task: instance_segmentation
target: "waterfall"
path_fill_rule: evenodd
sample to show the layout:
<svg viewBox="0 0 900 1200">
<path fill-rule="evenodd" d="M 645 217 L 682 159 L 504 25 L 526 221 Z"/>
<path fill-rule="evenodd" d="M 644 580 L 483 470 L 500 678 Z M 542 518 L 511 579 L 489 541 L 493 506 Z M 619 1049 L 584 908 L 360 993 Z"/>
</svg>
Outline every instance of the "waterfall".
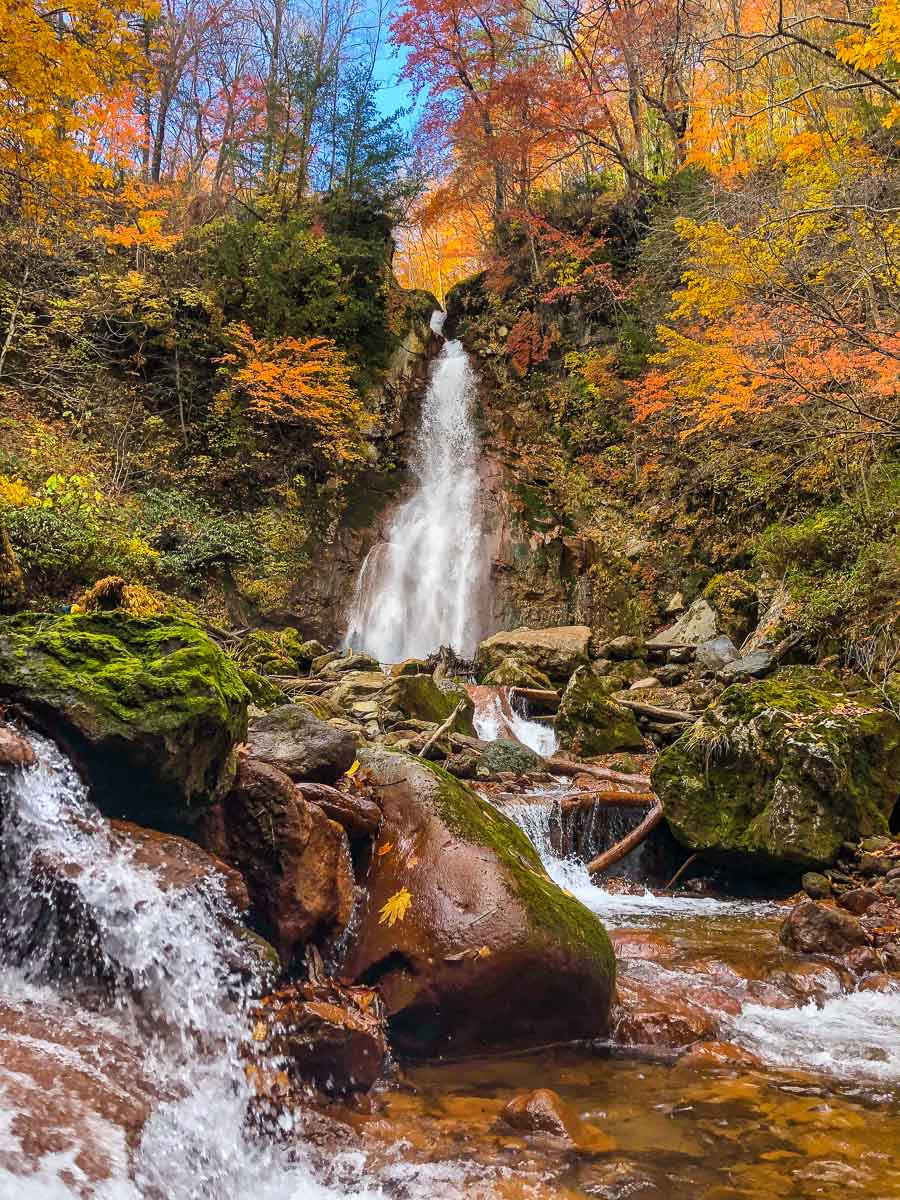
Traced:
<svg viewBox="0 0 900 1200">
<path fill-rule="evenodd" d="M 445 645 L 470 658 L 485 631 L 484 608 L 490 565 L 483 523 L 478 439 L 471 415 L 475 378 L 469 358 L 460 341 L 446 341 L 433 365 L 429 386 L 424 400 L 412 464 L 418 483 L 412 495 L 397 509 L 387 532 L 387 540 L 374 546 L 361 566 L 344 644 L 369 652 L 383 662 L 395 662 L 407 657 L 425 657 Z M 431 319 L 431 329 L 440 334 L 446 314 L 436 311 Z"/>
<path fill-rule="evenodd" d="M 252 1094 L 243 1069 L 242 1050 L 248 1038 L 248 989 L 233 973 L 240 949 L 226 922 L 234 916 L 223 893 L 213 883 L 202 892 L 163 888 L 153 871 L 136 863 L 130 849 L 113 838 L 71 765 L 50 741 L 34 736 L 40 765 L 19 771 L 3 787 L 0 868 L 4 902 L 0 922 L 0 1002 L 26 1006 L 36 988 L 42 1013 L 66 1012 L 67 994 L 77 995 L 82 960 L 89 958 L 100 964 L 107 1002 L 98 1022 L 95 1069 L 102 1083 L 104 1023 L 114 1022 L 115 1035 L 135 1046 L 159 1099 L 132 1154 L 119 1153 L 121 1176 L 96 1191 L 71 1191 L 71 1155 L 61 1155 L 19 1175 L 3 1165 L 4 1154 L 17 1155 L 14 1130 L 18 1117 L 14 1096 L 18 1080 L 0 1065 L 0 1193 L 28 1200 L 62 1200 L 75 1194 L 103 1196 L 105 1200 L 232 1200 L 249 1195 L 258 1200 L 333 1200 L 337 1197 L 383 1198 L 382 1188 L 360 1186 L 358 1167 L 333 1157 L 329 1184 L 318 1179 L 296 1129 L 290 1151 L 255 1136 L 248 1118 Z M 62 915 L 46 874 L 48 865 L 78 894 L 73 907 L 85 917 L 83 933 Z M 74 1140 L 95 1134 L 88 1120 L 68 1132 Z M 60 1047 L 47 1045 L 48 1062 Z"/>
</svg>

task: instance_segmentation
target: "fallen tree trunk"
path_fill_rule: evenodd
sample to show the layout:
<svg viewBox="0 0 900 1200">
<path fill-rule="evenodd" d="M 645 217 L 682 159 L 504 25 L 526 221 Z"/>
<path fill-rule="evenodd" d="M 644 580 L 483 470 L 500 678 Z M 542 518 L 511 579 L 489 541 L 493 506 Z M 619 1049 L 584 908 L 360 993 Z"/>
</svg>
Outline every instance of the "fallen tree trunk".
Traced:
<svg viewBox="0 0 900 1200">
<path fill-rule="evenodd" d="M 631 774 L 616 771 L 612 769 L 555 757 L 546 760 L 545 766 L 552 774 L 586 774 L 599 779 L 607 780 L 625 785 L 648 786 L 650 781 L 648 776 L 641 774 Z"/>
<path fill-rule="evenodd" d="M 662 805 L 657 801 L 645 818 L 635 829 L 619 842 L 587 864 L 587 870 L 589 874 L 594 875 L 604 871 L 618 862 L 643 842 L 652 831 L 663 819 L 663 812 Z"/>
<path fill-rule="evenodd" d="M 663 720 L 693 724 L 702 714 L 693 712 L 677 710 L 626 699 L 617 694 L 613 698 L 614 702 L 626 707 L 639 714 Z"/>
<path fill-rule="evenodd" d="M 566 811 L 580 808 L 603 807 L 626 807 L 630 806 L 645 807 L 652 805 L 658 800 L 654 792 L 630 792 L 626 790 L 615 790 L 613 791 L 589 791 L 561 799 L 560 804 L 561 808 Z"/>
</svg>

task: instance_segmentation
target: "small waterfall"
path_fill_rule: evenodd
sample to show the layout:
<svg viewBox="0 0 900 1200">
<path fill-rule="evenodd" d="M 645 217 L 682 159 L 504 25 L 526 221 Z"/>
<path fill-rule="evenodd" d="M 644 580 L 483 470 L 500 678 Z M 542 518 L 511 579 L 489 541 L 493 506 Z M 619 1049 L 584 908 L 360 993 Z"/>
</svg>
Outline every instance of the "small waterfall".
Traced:
<svg viewBox="0 0 900 1200">
<path fill-rule="evenodd" d="M 485 609 L 490 563 L 484 534 L 478 440 L 471 413 L 475 379 L 468 355 L 459 341 L 446 341 L 435 361 L 424 401 L 412 465 L 418 481 L 415 491 L 398 509 L 387 532 L 387 540 L 374 546 L 361 566 L 344 644 L 367 651 L 383 662 L 396 662 L 408 657 L 425 657 L 445 645 L 470 658 L 485 631 Z M 440 334 L 446 314 L 437 311 L 432 317 L 431 328 Z"/>
<path fill-rule="evenodd" d="M 202 893 L 163 889 L 152 870 L 137 865 L 130 850 L 113 839 L 68 760 L 48 740 L 34 736 L 40 765 L 16 773 L 3 789 L 0 871 L 4 902 L 0 932 L 0 1001 L 21 1004 L 35 987 L 44 991 L 43 1009 L 48 1012 L 82 981 L 70 978 L 84 956 L 100 962 L 106 1013 L 96 1021 L 114 1020 L 116 1033 L 135 1047 L 160 1099 L 128 1164 L 121 1162 L 121 1178 L 108 1181 L 100 1190 L 71 1192 L 69 1156 L 18 1176 L 0 1165 L 0 1193 L 28 1200 L 57 1200 L 88 1193 L 113 1200 L 231 1200 L 250 1195 L 256 1200 L 332 1200 L 349 1197 L 370 1200 L 383 1196 L 381 1189 L 359 1186 L 358 1162 L 352 1172 L 356 1179 L 333 1189 L 317 1179 L 296 1129 L 290 1152 L 254 1136 L 249 1120 L 251 1095 L 241 1053 L 248 1037 L 248 989 L 233 972 L 240 948 L 223 923 L 235 915 L 214 883 Z M 85 920 L 82 931 L 62 917 L 48 872 L 61 871 Z M 0 1139 L 0 1150 L 14 1153 L 15 1102 L 8 1099 L 0 1070 L 0 1104 L 11 1124 Z M 338 1155 L 330 1166 L 335 1180 L 341 1179 L 342 1164 Z M 102 1065 L 104 1041 L 97 1041 L 96 1059 Z"/>
<path fill-rule="evenodd" d="M 505 738 L 517 741 L 543 757 L 551 757 L 558 748 L 558 740 L 553 725 L 531 720 L 517 710 L 515 702 L 511 702 L 506 689 L 483 686 L 470 686 L 469 691 L 475 704 L 474 725 L 480 740 L 489 741 Z"/>
</svg>

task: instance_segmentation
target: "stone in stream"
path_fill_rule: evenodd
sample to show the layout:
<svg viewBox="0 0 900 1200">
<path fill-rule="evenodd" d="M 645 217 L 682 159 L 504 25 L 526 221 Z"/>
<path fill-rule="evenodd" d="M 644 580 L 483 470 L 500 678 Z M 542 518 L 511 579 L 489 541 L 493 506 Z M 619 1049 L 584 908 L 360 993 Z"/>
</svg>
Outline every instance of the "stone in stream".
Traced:
<svg viewBox="0 0 900 1200">
<path fill-rule="evenodd" d="M 721 678 L 729 682 L 745 678 L 762 678 L 770 673 L 775 665 L 775 658 L 771 651 L 762 648 L 753 651 L 727 664 L 721 672 Z"/>
<path fill-rule="evenodd" d="M 816 872 L 807 872 L 802 875 L 801 885 L 807 896 L 814 900 L 826 899 L 832 895 L 832 881 L 826 876 Z"/>
<path fill-rule="evenodd" d="M 545 1087 L 515 1096 L 504 1108 L 500 1119 L 510 1128 L 524 1133 L 548 1136 L 579 1150 L 600 1153 L 608 1152 L 616 1148 L 616 1142 L 594 1126 L 583 1121 L 557 1092 Z"/>
<path fill-rule="evenodd" d="M 227 787 L 234 772 L 233 746 L 244 739 L 249 694 L 235 665 L 196 624 L 169 615 L 138 619 L 116 611 L 86 615 L 31 613 L 0 620 L 0 698 L 20 705 L 38 728 L 44 728 L 73 755 L 91 784 L 95 802 L 106 814 L 165 829 L 189 831 L 205 808 Z"/>
<path fill-rule="evenodd" d="M 660 754 L 652 770 L 652 785 L 661 799 L 669 828 L 684 846 L 721 861 L 779 870 L 827 867 L 834 862 L 845 841 L 887 832 L 887 822 L 900 788 L 900 721 L 883 707 L 879 697 L 858 688 L 849 692 L 829 673 L 808 668 L 785 668 L 769 680 L 729 687 L 686 734 Z"/>
<path fill-rule="evenodd" d="M 863 915 L 870 907 L 879 902 L 880 893 L 871 888 L 854 888 L 840 895 L 837 902 L 840 907 L 857 916 Z"/>
<path fill-rule="evenodd" d="M 509 739 L 499 738 L 483 744 L 475 773 L 480 778 L 488 778 L 508 771 L 518 775 L 541 769 L 544 760 L 534 751 L 518 742 Z"/>
<path fill-rule="evenodd" d="M 517 826 L 493 806 L 435 765 L 387 751 L 366 751 L 363 760 L 364 777 L 377 790 L 383 804 L 384 822 L 366 881 L 367 903 L 351 928 L 341 976 L 378 988 L 385 1000 L 393 1046 L 403 1055 L 462 1054 L 603 1035 L 608 1030 L 616 964 L 607 934 L 597 918 L 550 879 L 531 843 Z"/>
<path fill-rule="evenodd" d="M 475 657 L 476 673 L 479 679 L 497 667 L 505 659 L 511 657 L 539 670 L 555 683 L 565 683 L 578 666 L 588 663 L 591 632 L 588 626 L 562 626 L 535 630 L 525 627 L 511 631 L 496 633 L 480 643 Z"/>
<path fill-rule="evenodd" d="M 240 762 L 233 788 L 208 814 L 201 834 L 205 847 L 240 871 L 247 883 L 255 923 L 274 946 L 287 967 L 292 964 L 296 955 L 309 939 L 326 942 L 337 937 L 347 926 L 354 906 L 354 880 L 347 837 L 342 827 L 328 818 L 316 804 L 309 803 L 288 776 L 270 765 L 245 758 Z"/>
<path fill-rule="evenodd" d="M 582 759 L 623 750 L 643 750 L 643 740 L 633 712 L 610 698 L 610 684 L 603 679 L 599 679 L 585 666 L 575 672 L 560 702 L 555 724 L 561 747 Z"/>
<path fill-rule="evenodd" d="M 802 954 L 821 954 L 833 957 L 840 957 L 856 947 L 870 945 L 870 936 L 857 918 L 845 911 L 810 900 L 806 900 L 793 907 L 780 931 L 780 942 L 789 949 Z"/>
<path fill-rule="evenodd" d="M 277 768 L 293 779 L 332 783 L 347 771 L 355 761 L 357 744 L 354 736 L 346 730 L 336 729 L 319 719 L 301 705 L 284 705 L 253 721 L 249 728 L 247 740 L 249 756 Z"/>
<path fill-rule="evenodd" d="M 33 749 L 23 736 L 10 726 L 0 724 L 0 768 L 18 768 L 32 766 L 37 762 Z"/>
</svg>

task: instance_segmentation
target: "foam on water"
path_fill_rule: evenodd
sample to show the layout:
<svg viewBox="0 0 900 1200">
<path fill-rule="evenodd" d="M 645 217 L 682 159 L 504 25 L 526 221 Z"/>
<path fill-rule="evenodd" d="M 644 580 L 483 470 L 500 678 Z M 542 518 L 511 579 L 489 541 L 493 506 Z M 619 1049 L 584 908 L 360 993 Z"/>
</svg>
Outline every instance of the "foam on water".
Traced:
<svg viewBox="0 0 900 1200">
<path fill-rule="evenodd" d="M 479 470 L 479 443 L 471 413 L 475 378 L 468 355 L 459 341 L 446 341 L 436 359 L 425 398 L 411 466 L 417 478 L 417 488 L 397 510 L 387 532 L 387 540 L 376 544 L 363 561 L 350 611 L 345 645 L 364 650 L 385 662 L 396 662 L 408 657 L 425 657 L 445 645 L 465 657 L 471 657 L 484 632 L 484 613 L 489 587 L 490 558 L 483 528 L 482 486 Z M 446 314 L 437 311 L 432 317 L 432 329 L 439 334 Z"/>
<path fill-rule="evenodd" d="M 499 697 L 495 695 L 488 702 L 477 704 L 473 720 L 477 736 L 484 741 L 493 741 L 501 737 L 512 737 L 543 757 L 550 757 L 559 746 L 554 726 L 530 720 L 517 712 L 514 706 L 510 706 L 510 716 L 503 712 Z"/>
<path fill-rule="evenodd" d="M 798 1008 L 774 1009 L 757 1004 L 746 1004 L 740 1015 L 731 1019 L 731 1028 L 735 1039 L 770 1063 L 818 1071 L 841 1078 L 893 1085 L 900 1083 L 900 995 L 874 992 L 855 992 L 825 1000 L 821 1008 L 812 1002 Z"/>
</svg>

